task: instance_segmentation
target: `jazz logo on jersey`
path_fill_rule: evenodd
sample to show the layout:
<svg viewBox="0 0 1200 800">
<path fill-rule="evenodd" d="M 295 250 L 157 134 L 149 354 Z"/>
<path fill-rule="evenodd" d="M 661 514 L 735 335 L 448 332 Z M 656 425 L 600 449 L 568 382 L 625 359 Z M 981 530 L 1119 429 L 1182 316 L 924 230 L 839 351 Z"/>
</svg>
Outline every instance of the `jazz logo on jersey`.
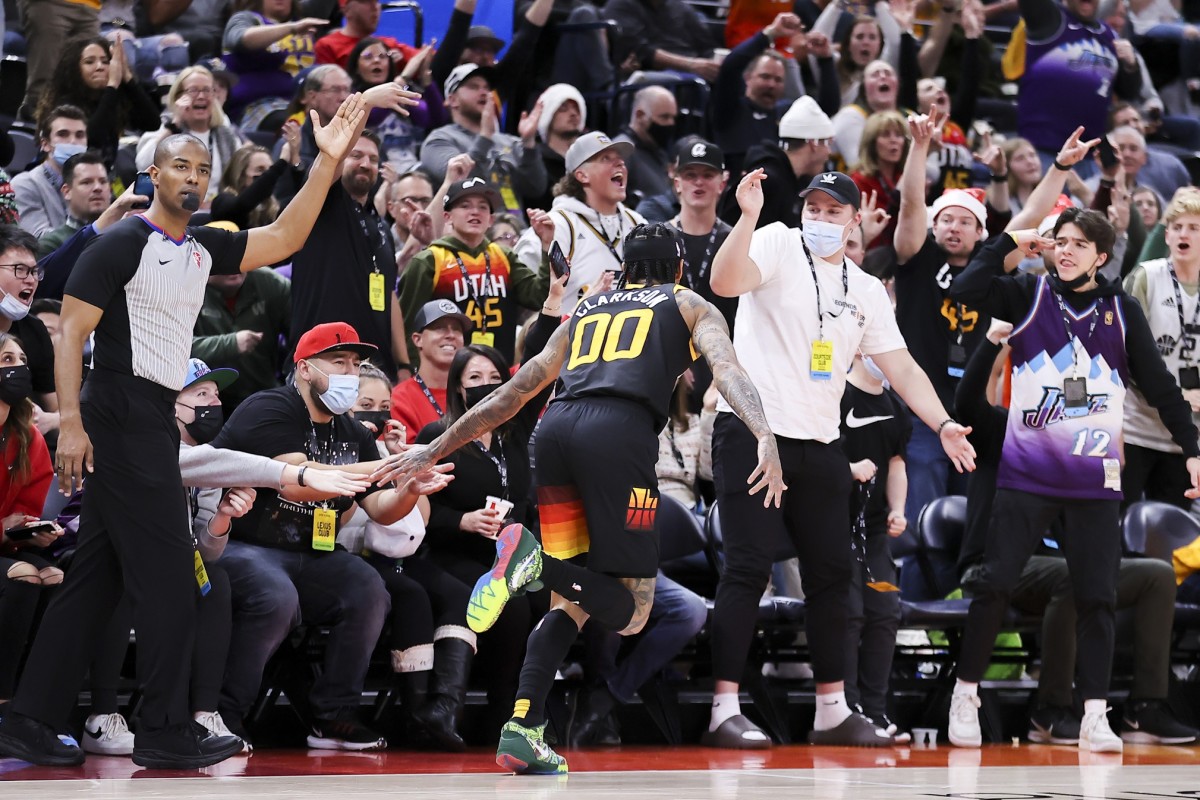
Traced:
<svg viewBox="0 0 1200 800">
<path fill-rule="evenodd" d="M 658 501 L 658 494 L 656 490 L 635 487 L 631 489 L 625 524 L 626 529 L 632 531 L 653 531 Z"/>
<path fill-rule="evenodd" d="M 1043 429 L 1064 419 L 1064 392 L 1061 387 L 1053 386 L 1043 386 L 1043 395 L 1036 408 L 1023 411 L 1023 421 L 1026 427 L 1037 430 Z M 1107 409 L 1108 394 L 1088 394 L 1088 415 L 1104 413 Z"/>
</svg>

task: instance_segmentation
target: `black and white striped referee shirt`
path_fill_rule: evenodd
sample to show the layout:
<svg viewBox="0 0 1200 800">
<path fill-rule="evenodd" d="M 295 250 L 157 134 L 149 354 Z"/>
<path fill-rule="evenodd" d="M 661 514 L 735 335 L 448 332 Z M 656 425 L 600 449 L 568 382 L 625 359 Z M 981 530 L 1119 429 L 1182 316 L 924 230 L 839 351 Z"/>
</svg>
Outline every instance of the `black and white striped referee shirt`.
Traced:
<svg viewBox="0 0 1200 800">
<path fill-rule="evenodd" d="M 104 313 L 95 331 L 94 368 L 143 378 L 178 392 L 183 387 L 196 319 L 201 308 L 209 274 L 238 274 L 247 243 L 247 232 L 234 233 L 209 227 L 189 227 L 182 240 L 174 240 L 146 218 L 139 216 L 120 221 L 87 244 L 67 281 L 64 293 L 101 309 Z"/>
</svg>

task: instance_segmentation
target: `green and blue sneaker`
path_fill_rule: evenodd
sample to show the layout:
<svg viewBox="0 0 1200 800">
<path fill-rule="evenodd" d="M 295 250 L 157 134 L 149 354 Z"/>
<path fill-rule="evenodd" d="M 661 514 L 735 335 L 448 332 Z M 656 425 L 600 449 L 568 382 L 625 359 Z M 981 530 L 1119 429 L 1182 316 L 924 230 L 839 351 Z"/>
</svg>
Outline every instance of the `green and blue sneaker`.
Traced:
<svg viewBox="0 0 1200 800">
<path fill-rule="evenodd" d="M 480 633 L 487 631 L 495 624 L 509 599 L 514 596 L 519 596 L 527 590 L 536 590 L 542 588 L 539 578 L 542 570 L 541 546 L 530 532 L 519 524 L 512 524 L 502 530 L 496 544 L 497 556 L 492 568 L 478 579 L 472 591 L 467 608 L 467 622 L 471 630 Z"/>
<path fill-rule="evenodd" d="M 568 772 L 568 766 L 565 758 L 559 755 L 544 742 L 545 724 L 532 728 L 526 727 L 511 719 L 502 728 L 496 758 L 497 764 L 506 770 L 519 774 L 538 774 L 543 775 L 564 774 Z"/>
</svg>

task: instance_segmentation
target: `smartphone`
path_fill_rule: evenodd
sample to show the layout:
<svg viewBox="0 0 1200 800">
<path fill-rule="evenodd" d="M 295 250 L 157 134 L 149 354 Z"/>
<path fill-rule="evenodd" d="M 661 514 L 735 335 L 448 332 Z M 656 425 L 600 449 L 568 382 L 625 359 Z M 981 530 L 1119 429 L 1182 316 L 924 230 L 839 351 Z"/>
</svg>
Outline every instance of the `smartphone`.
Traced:
<svg viewBox="0 0 1200 800">
<path fill-rule="evenodd" d="M 551 270 L 556 278 L 560 278 L 565 275 L 569 277 L 571 269 L 570 265 L 557 242 L 553 242 L 548 252 Z"/>
<path fill-rule="evenodd" d="M 139 172 L 136 177 L 134 187 L 134 193 L 140 195 L 147 197 L 147 201 L 143 203 L 139 203 L 132 206 L 135 209 L 144 209 L 149 208 L 154 194 L 154 186 L 148 172 Z"/>
<path fill-rule="evenodd" d="M 1107 136 L 1101 136 L 1098 148 L 1101 165 L 1105 168 L 1110 169 L 1116 166 L 1119 160 L 1115 149 Z"/>
<path fill-rule="evenodd" d="M 9 539 L 16 541 L 29 539 L 38 534 L 52 532 L 56 529 L 54 523 L 42 521 L 23 526 L 18 527 L 4 531 L 4 536 Z"/>
</svg>

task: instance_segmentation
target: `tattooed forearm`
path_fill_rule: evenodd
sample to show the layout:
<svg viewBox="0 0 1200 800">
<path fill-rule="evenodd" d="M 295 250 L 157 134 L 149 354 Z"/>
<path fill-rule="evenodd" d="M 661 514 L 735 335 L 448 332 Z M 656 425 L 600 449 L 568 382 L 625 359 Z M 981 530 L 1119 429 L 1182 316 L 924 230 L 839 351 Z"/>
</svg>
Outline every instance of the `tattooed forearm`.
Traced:
<svg viewBox="0 0 1200 800">
<path fill-rule="evenodd" d="M 621 631 L 621 635 L 633 635 L 641 631 L 647 623 L 653 602 L 656 578 L 630 578 L 622 579 L 622 583 L 626 586 L 634 597 L 635 605 L 634 614 L 629 624 Z"/>
<path fill-rule="evenodd" d="M 705 356 L 713 372 L 713 383 L 756 438 L 771 434 L 759 394 L 747 374 L 738 361 L 724 320 L 719 313 L 710 308 L 704 311 L 693 327 L 693 339 L 699 352 Z"/>
<path fill-rule="evenodd" d="M 541 353 L 535 358 L 525 363 L 511 380 L 503 384 L 465 414 L 430 445 L 434 461 L 440 460 L 468 443 L 493 430 L 511 418 L 531 399 L 555 379 L 562 365 L 567 339 L 565 333 L 568 327 L 564 325 L 557 330 Z"/>
</svg>

